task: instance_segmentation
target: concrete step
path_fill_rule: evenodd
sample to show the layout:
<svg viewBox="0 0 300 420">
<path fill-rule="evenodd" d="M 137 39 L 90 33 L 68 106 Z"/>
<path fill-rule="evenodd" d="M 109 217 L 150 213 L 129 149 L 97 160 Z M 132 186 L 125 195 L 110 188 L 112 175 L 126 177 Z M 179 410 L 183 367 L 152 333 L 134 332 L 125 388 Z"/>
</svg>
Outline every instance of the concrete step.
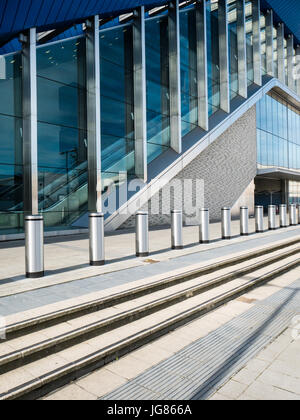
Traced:
<svg viewBox="0 0 300 420">
<path fill-rule="evenodd" d="M 234 270 L 228 267 L 218 271 L 217 275 L 213 272 L 185 282 L 176 284 L 164 289 L 143 295 L 130 301 L 117 303 L 109 308 L 103 309 L 96 312 L 63 322 L 58 325 L 45 328 L 39 332 L 34 330 L 26 335 L 25 340 L 22 336 L 5 342 L 16 351 L 5 353 L 1 352 L 0 344 L 0 364 L 2 372 L 6 372 L 27 363 L 79 343 L 105 332 L 113 330 L 120 326 L 144 317 L 159 310 L 187 299 L 221 285 L 271 264 L 298 252 L 298 244 L 286 248 L 284 252 L 276 250 L 268 259 L 263 255 L 252 260 L 250 266 L 248 262 L 243 262 L 236 265 Z"/>
<path fill-rule="evenodd" d="M 228 274 L 229 280 L 240 267 L 244 268 L 241 264 L 251 261 L 254 265 L 254 260 L 260 257 L 263 261 L 269 254 L 273 254 L 277 251 L 283 250 L 300 243 L 300 238 L 294 238 L 291 240 L 277 243 L 269 247 L 258 248 L 250 252 L 225 258 L 223 260 L 205 265 L 200 265 L 200 268 L 184 269 L 175 275 L 163 276 L 159 276 L 159 279 L 147 278 L 142 280 L 142 284 L 138 286 L 130 287 L 130 285 L 125 285 L 120 292 L 114 293 L 101 293 L 101 297 L 97 299 L 72 299 L 72 306 L 62 303 L 62 309 L 47 311 L 47 306 L 41 315 L 33 317 L 21 314 L 14 315 L 12 323 L 8 320 L 6 331 L 7 339 L 19 338 L 23 335 L 49 327 L 87 315 L 121 303 L 130 301 L 144 295 L 168 288 L 174 285 L 188 281 L 211 273 L 215 276 L 221 276 L 222 270 L 229 268 Z"/>
<path fill-rule="evenodd" d="M 293 244 L 283 252 L 276 251 L 270 258 L 261 258 L 250 266 L 244 261 L 244 268 L 239 267 L 240 276 L 233 276 L 229 282 L 230 271 L 217 279 L 212 277 L 212 273 L 146 296 L 140 297 L 131 302 L 123 303 L 111 308 L 100 310 L 98 314 L 89 315 L 100 317 L 92 323 L 86 316 L 54 327 L 16 339 L 8 341 L 5 345 L 17 345 L 18 339 L 21 347 L 15 354 L 3 353 L 0 380 L 0 399 L 36 398 L 41 396 L 131 351 L 225 303 L 256 286 L 277 276 L 299 264 L 299 247 Z M 208 287 L 207 282 L 214 282 L 214 287 Z M 49 340 L 42 340 L 45 335 Z"/>
</svg>

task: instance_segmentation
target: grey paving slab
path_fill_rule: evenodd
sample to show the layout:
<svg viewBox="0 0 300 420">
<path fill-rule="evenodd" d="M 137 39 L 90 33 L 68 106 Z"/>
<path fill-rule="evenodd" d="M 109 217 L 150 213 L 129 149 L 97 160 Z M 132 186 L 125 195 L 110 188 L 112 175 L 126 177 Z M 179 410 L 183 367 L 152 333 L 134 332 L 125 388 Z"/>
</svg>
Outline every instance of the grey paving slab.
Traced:
<svg viewBox="0 0 300 420">
<path fill-rule="evenodd" d="M 281 240 L 287 240 L 295 236 L 295 230 L 283 231 L 279 229 L 277 233 L 270 236 L 266 235 L 257 236 L 244 242 L 232 243 L 229 241 L 224 242 L 224 246 L 210 249 L 178 257 L 157 263 L 135 267 L 119 271 L 56 285 L 37 290 L 26 292 L 0 298 L 0 315 L 5 316 L 37 308 L 44 305 L 59 302 L 66 299 L 78 297 L 85 294 L 99 291 L 136 281 L 148 277 L 165 273 L 201 262 L 206 262 L 238 252 L 250 250 L 259 246 L 269 246 L 274 242 Z"/>
<path fill-rule="evenodd" d="M 209 397 L 235 373 L 244 366 L 286 328 L 295 314 L 299 313 L 300 307 L 300 278 L 286 289 L 282 289 L 264 300 L 258 302 L 250 309 L 220 327 L 215 331 L 200 339 L 179 352 L 140 375 L 104 397 L 105 400 L 123 400 L 150 399 L 153 394 L 159 394 L 158 400 L 176 399 L 181 400 L 204 399 Z M 141 394 L 141 387 L 145 388 Z"/>
</svg>

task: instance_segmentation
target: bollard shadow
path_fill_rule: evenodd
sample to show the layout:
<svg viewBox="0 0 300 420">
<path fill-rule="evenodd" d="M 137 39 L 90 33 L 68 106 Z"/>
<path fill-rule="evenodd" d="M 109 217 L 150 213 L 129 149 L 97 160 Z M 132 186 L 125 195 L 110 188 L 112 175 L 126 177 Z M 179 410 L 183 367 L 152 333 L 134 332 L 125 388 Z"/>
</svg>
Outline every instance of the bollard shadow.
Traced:
<svg viewBox="0 0 300 420">
<path fill-rule="evenodd" d="M 281 306 L 274 310 L 273 312 L 260 327 L 255 330 L 251 336 L 246 339 L 221 365 L 217 367 L 213 373 L 203 382 L 191 399 L 194 400 L 202 400 L 210 396 L 213 390 L 218 384 L 222 384 L 222 381 L 227 378 L 228 374 L 232 374 L 232 369 L 239 364 L 240 359 L 244 356 L 248 349 L 250 345 L 258 339 L 269 326 L 274 319 L 276 317 L 283 311 L 285 306 L 292 300 L 297 293 L 299 293 L 299 289 L 292 289 L 290 294 L 281 305 Z"/>
</svg>

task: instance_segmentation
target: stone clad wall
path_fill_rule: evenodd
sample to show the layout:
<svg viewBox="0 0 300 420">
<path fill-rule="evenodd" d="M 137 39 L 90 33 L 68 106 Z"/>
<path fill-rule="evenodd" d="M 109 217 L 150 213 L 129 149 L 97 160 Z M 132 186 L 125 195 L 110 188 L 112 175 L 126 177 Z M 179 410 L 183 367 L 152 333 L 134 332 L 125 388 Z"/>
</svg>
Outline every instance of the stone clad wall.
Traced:
<svg viewBox="0 0 300 420">
<path fill-rule="evenodd" d="M 197 194 L 196 184 L 191 192 L 194 206 L 197 198 L 200 207 L 204 205 L 210 209 L 211 221 L 220 220 L 222 206 L 227 206 L 234 209 L 234 216 L 236 216 L 238 204 L 248 205 L 251 213 L 254 208 L 254 192 L 253 183 L 257 170 L 257 148 L 256 125 L 256 107 L 254 106 L 247 112 L 213 143 L 181 171 L 175 179 L 183 181 L 185 179 L 199 179 L 204 181 L 204 201 Z M 158 214 L 151 215 L 151 201 L 141 209 L 149 211 L 149 217 L 150 225 L 155 226 L 170 224 L 170 214 L 164 214 L 162 207 L 162 194 L 164 198 L 164 203 L 169 200 L 171 208 L 179 208 L 186 199 L 179 189 L 171 190 L 166 188 L 151 199 L 160 210 Z M 134 217 L 130 217 L 122 226 L 121 229 L 130 228 L 135 225 Z M 197 217 L 191 218 L 185 216 L 186 225 L 197 223 Z"/>
</svg>

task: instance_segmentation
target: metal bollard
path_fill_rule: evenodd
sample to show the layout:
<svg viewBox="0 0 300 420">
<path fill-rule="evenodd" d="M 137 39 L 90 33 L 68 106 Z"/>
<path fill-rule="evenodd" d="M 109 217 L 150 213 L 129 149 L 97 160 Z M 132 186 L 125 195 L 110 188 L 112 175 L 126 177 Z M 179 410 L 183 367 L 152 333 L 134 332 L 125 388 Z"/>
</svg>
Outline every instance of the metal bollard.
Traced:
<svg viewBox="0 0 300 420">
<path fill-rule="evenodd" d="M 257 233 L 261 233 L 264 232 L 264 207 L 262 206 L 256 206 L 255 209 L 255 217 L 256 231 Z"/>
<path fill-rule="evenodd" d="M 208 244 L 210 242 L 209 225 L 210 222 L 209 209 L 205 208 L 203 208 L 199 210 L 200 222 L 199 232 L 200 238 L 200 243 L 204 244 Z"/>
<path fill-rule="evenodd" d="M 269 230 L 275 230 L 276 228 L 276 206 L 274 205 L 269 205 L 268 208 L 268 224 Z"/>
<path fill-rule="evenodd" d="M 223 207 L 225 208 L 222 208 L 222 239 L 231 239 L 231 209 L 227 207 Z"/>
<path fill-rule="evenodd" d="M 240 228 L 241 236 L 245 236 L 249 235 L 249 211 L 248 207 L 241 207 L 240 210 Z"/>
<path fill-rule="evenodd" d="M 297 221 L 297 209 L 296 204 L 291 204 L 290 207 L 290 225 L 293 226 L 297 225 L 298 224 Z"/>
<path fill-rule="evenodd" d="M 298 204 L 298 224 L 300 224 L 300 204 Z"/>
<path fill-rule="evenodd" d="M 101 266 L 105 264 L 105 258 L 104 235 L 104 213 L 91 213 L 89 216 L 89 243 L 90 265 L 93 266 Z"/>
<path fill-rule="evenodd" d="M 44 276 L 44 221 L 43 216 L 39 215 L 31 216 L 25 216 L 25 244 L 26 266 L 26 278 L 40 278 Z"/>
<path fill-rule="evenodd" d="M 284 228 L 288 226 L 287 211 L 287 205 L 283 204 L 282 203 L 279 207 L 280 217 L 280 227 Z"/>
<path fill-rule="evenodd" d="M 183 216 L 182 211 L 178 210 L 174 210 L 172 211 L 171 212 L 171 242 L 172 242 L 171 246 L 173 250 L 176 250 L 183 249 Z"/>
<path fill-rule="evenodd" d="M 148 212 L 145 212 L 141 211 L 136 214 L 136 256 L 139 257 L 145 257 L 149 255 L 149 223 Z"/>
</svg>

